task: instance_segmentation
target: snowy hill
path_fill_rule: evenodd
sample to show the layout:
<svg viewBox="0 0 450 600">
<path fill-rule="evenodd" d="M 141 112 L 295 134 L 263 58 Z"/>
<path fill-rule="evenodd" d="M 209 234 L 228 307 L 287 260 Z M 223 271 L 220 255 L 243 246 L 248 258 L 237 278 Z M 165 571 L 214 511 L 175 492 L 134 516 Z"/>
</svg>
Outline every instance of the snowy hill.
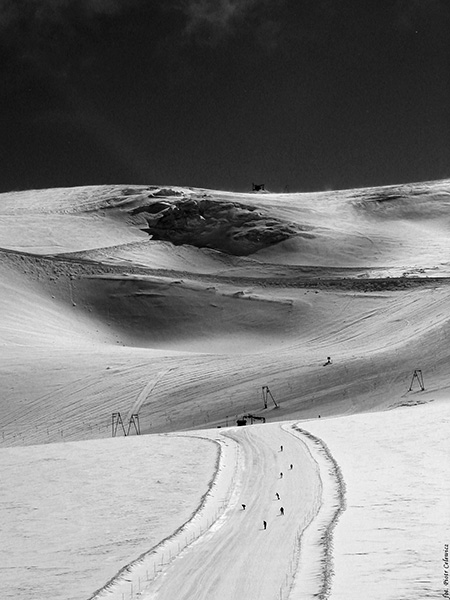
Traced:
<svg viewBox="0 0 450 600">
<path fill-rule="evenodd" d="M 323 526 L 331 534 L 346 503 L 335 514 L 331 508 L 338 479 L 328 479 L 327 455 L 315 451 L 308 436 L 291 428 L 293 423 L 320 438 L 340 466 L 349 497 L 356 467 L 345 460 L 345 453 L 358 454 L 367 469 L 372 455 L 360 448 L 365 439 L 379 443 L 380 463 L 387 463 L 397 444 L 414 460 L 413 431 L 418 431 L 420 456 L 441 457 L 442 447 L 428 442 L 435 421 L 438 440 L 447 421 L 450 348 L 450 180 L 405 185 L 307 194 L 238 193 L 168 186 L 102 186 L 0 193 L 0 345 L 2 374 L 0 460 L 14 475 L 3 490 L 1 520 L 18 527 L 29 519 L 29 545 L 24 555 L 16 549 L 25 542 L 8 528 L 7 579 L 12 591 L 6 598 L 39 598 L 47 588 L 47 598 L 87 598 L 111 580 L 106 593 L 130 598 L 131 590 L 115 579 L 121 568 L 146 555 L 134 568 L 133 595 L 153 568 L 152 598 L 176 598 L 163 569 L 157 569 L 150 550 L 186 522 L 208 488 L 212 496 L 219 472 L 229 473 L 227 483 L 221 483 L 227 502 L 208 514 L 208 495 L 203 506 L 206 522 L 195 528 L 195 548 L 177 541 L 170 550 L 173 587 L 192 579 L 192 587 L 178 598 L 201 598 L 190 566 L 184 572 L 172 556 L 183 551 L 187 565 L 205 561 L 212 544 L 219 544 L 225 573 L 242 553 L 230 580 L 204 587 L 207 598 L 285 598 L 291 588 L 305 597 L 331 593 L 330 598 L 358 598 L 362 587 L 348 589 L 349 581 L 333 586 L 329 564 L 333 557 L 311 532 Z M 101 486 L 103 474 L 88 482 L 82 468 L 93 472 L 92 453 L 99 457 L 105 474 L 115 472 L 118 456 L 148 451 L 173 439 L 173 454 L 150 473 L 144 467 L 131 471 L 127 486 L 141 486 L 166 469 L 175 473 L 187 451 L 195 453 L 196 436 L 205 437 L 205 464 L 193 463 L 192 474 L 176 492 L 169 477 L 161 494 L 153 495 L 154 484 L 147 487 L 159 530 L 135 545 L 134 538 L 116 553 L 114 548 L 127 538 L 127 521 L 118 517 L 122 533 L 107 550 L 108 568 L 93 567 L 81 587 L 75 583 L 85 564 L 72 557 L 73 570 L 49 556 L 39 565 L 32 548 L 43 558 L 41 531 L 49 531 L 50 507 L 43 501 L 21 502 L 20 494 L 44 498 L 46 488 L 59 499 L 59 519 L 92 524 L 101 513 L 86 517 L 83 509 L 89 493 L 121 495 L 121 487 Z M 278 447 L 293 436 L 291 456 L 304 465 L 303 476 L 285 490 L 291 508 L 298 501 L 303 508 L 286 515 L 285 526 L 264 543 L 253 537 L 254 521 L 234 521 L 254 518 L 260 523 L 274 508 L 275 487 L 252 518 L 250 508 L 282 467 Z M 431 582 L 395 591 L 419 599 L 443 591 L 442 583 L 434 581 L 440 557 L 417 560 L 429 567 L 414 576 Z M 111 418 L 118 411 L 126 421 L 138 412 L 141 433 L 156 435 L 111 442 Z M 81 461 L 68 478 L 56 470 L 57 480 L 50 486 L 47 460 L 70 462 L 72 456 Z M 290 531 L 293 535 L 272 566 L 284 574 L 281 583 L 273 575 L 264 558 Z M 186 510 L 165 522 L 164 507 L 168 498 L 186 497 Z M 143 514 L 142 498 L 130 498 L 126 510 L 136 533 Z M 234 429 L 237 417 L 250 413 L 266 419 L 266 425 Z M 54 544 L 81 537 L 87 532 L 54 528 Z M 250 488 L 244 474 L 262 466 L 261 487 Z M 395 479 L 385 479 L 382 468 L 373 485 L 387 494 Z M 252 588 L 243 573 L 252 573 L 252 583 L 261 575 L 261 560 L 268 578 L 264 586 Z M 408 392 L 415 369 L 421 369 L 426 386 Z M 89 540 L 87 551 L 94 566 L 104 551 Z M 80 489 L 80 502 L 64 503 L 71 484 Z M 425 524 L 434 533 L 444 511 L 442 507 Z M 375 586 L 367 597 L 397 598 Z M 316 548 L 317 560 L 306 561 L 302 546 Z M 438 482 L 432 494 L 449 495 L 447 482 Z M 53 570 L 72 591 L 54 588 Z M 262 386 L 268 386 L 274 398 L 265 408 Z M 431 542 L 420 551 L 440 553 L 445 537 L 432 549 Z M 217 448 L 221 447 L 223 462 L 228 444 L 230 455 L 218 470 Z M 414 464 L 404 486 L 421 476 Z M 295 500 L 296 489 L 304 482 L 306 495 Z M 405 433 L 399 435 L 403 413 L 408 415 Z M 213 576 L 211 565 L 201 577 L 202 583 Z M 241 499 L 250 507 L 237 517 Z M 388 547 L 384 551 L 402 553 L 404 546 Z M 225 550 L 237 535 L 233 553 Z M 350 426 L 356 428 L 348 440 L 345 433 Z M 112 509 L 100 503 L 102 515 Z M 410 488 L 411 506 L 418 502 Z M 389 507 L 395 495 L 383 499 Z"/>
</svg>

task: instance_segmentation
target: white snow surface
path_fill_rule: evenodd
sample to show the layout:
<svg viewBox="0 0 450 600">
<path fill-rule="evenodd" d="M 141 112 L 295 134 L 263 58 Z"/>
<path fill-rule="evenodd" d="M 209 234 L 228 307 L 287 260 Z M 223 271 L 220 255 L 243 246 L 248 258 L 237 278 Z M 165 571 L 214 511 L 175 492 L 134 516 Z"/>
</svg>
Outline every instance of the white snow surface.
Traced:
<svg viewBox="0 0 450 600">
<path fill-rule="evenodd" d="M 197 509 L 203 495 L 207 493 L 217 460 L 217 449 L 209 440 L 194 438 L 162 435 L 155 436 L 119 438 L 37 446 L 5 448 L 0 451 L 0 467 L 2 478 L 0 489 L 0 511 L 1 525 L 0 564 L 1 573 L 0 596 L 5 599 L 24 600 L 83 600 L 105 585 L 122 568 L 159 543 L 187 521 Z"/>
<path fill-rule="evenodd" d="M 19 600 L 298 600 L 399 600 L 450 597 L 444 556 L 450 537 L 449 525 L 450 303 L 450 184 L 446 181 L 312 194 L 245 194 L 188 188 L 149 186 L 106 186 L 15 192 L 0 196 L 0 364 L 1 390 L 0 463 L 0 598 Z M 246 256 L 231 256 L 215 250 L 151 240 L 145 232 L 144 212 L 152 202 L 185 200 L 194 204 L 201 198 L 224 205 L 236 202 L 264 215 L 269 230 L 271 217 L 299 227 L 300 234 Z M 111 414 L 118 410 L 127 421 L 137 410 L 143 436 L 111 439 Z M 238 416 L 250 413 L 266 417 L 267 424 L 232 428 Z M 407 391 L 415 368 L 425 373 L 425 391 Z M 279 405 L 263 408 L 261 389 L 268 384 Z M 222 241 L 226 238 L 226 218 L 220 222 Z M 243 227 L 238 236 L 262 233 Z M 333 364 L 322 366 L 329 354 Z"/>
<path fill-rule="evenodd" d="M 450 540 L 450 440 L 449 436 L 450 416 L 450 397 L 431 404 L 398 408 L 392 411 L 317 420 L 297 425 L 324 441 L 340 468 L 345 486 L 345 508 L 335 529 L 332 560 L 334 572 L 330 600 L 382 599 L 387 600 L 440 598 L 449 587 L 444 585 L 444 547 Z"/>
</svg>

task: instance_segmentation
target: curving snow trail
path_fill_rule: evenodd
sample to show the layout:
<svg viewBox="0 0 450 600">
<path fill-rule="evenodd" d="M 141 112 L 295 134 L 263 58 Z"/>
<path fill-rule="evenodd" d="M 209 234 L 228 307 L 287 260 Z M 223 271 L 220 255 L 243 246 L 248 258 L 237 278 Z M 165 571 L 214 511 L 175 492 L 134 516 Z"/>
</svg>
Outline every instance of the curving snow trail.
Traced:
<svg viewBox="0 0 450 600">
<path fill-rule="evenodd" d="M 175 600 L 241 600 L 245 598 L 272 599 L 287 598 L 298 563 L 300 536 L 319 510 L 321 502 L 322 487 L 317 464 L 302 441 L 277 424 L 259 425 L 222 432 L 219 436 L 229 436 L 241 446 L 241 460 L 235 486 L 239 493 L 234 494 L 221 518 L 200 538 L 179 554 L 140 594 L 144 600 Z M 263 527 L 264 519 L 267 523 L 267 531 Z M 284 507 L 284 517 L 279 511 Z M 276 493 L 281 496 L 277 501 Z"/>
</svg>

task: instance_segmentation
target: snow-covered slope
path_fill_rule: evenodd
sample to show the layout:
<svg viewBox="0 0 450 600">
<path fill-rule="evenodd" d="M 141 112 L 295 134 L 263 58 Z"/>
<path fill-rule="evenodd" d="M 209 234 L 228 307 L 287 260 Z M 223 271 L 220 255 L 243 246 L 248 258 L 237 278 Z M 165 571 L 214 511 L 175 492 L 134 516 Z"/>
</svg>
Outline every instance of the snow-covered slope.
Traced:
<svg viewBox="0 0 450 600">
<path fill-rule="evenodd" d="M 188 437 L 151 436 L 123 438 L 5 449 L 0 452 L 2 483 L 0 494 L 2 541 L 0 548 L 0 563 L 2 567 L 2 599 L 49 598 L 64 600 L 88 598 L 127 565 L 171 535 L 190 518 L 206 493 L 219 456 L 215 444 L 203 439 Z"/>
<path fill-rule="evenodd" d="M 261 387 L 268 384 L 282 407 L 271 419 L 368 410 L 401 402 L 414 368 L 423 368 L 439 387 L 447 381 L 448 339 L 446 260 L 449 243 L 447 211 L 450 183 L 446 182 L 312 194 L 236 194 L 215 191 L 149 186 L 111 186 L 9 193 L 0 197 L 2 316 L 0 323 L 4 385 L 2 436 L 6 444 L 55 441 L 62 429 L 66 440 L 90 437 L 90 430 L 80 424 L 87 409 L 96 432 L 107 436 L 110 416 L 114 410 L 126 411 L 149 381 L 163 369 L 170 369 L 152 396 L 143 402 L 141 413 L 143 432 L 156 432 L 231 422 L 240 413 L 262 409 Z M 201 223 L 211 242 L 218 227 L 218 239 L 257 240 L 259 231 L 282 226 L 299 231 L 280 243 L 263 236 L 266 247 L 240 257 L 212 249 L 152 240 L 148 235 L 149 222 L 172 211 L 175 236 L 185 227 L 195 232 Z M 321 365 L 330 354 L 335 361 L 332 371 Z M 31 419 L 35 425 L 31 435 L 26 426 Z M 200 206 L 208 201 L 206 213 Z"/>
<path fill-rule="evenodd" d="M 345 507 L 334 533 L 333 560 L 334 575 L 330 600 L 355 600 L 364 597 L 370 599 L 397 600 L 401 598 L 425 599 L 442 597 L 448 585 L 444 585 L 445 551 L 450 535 L 450 482 L 444 473 L 448 473 L 450 445 L 448 434 L 450 419 L 450 399 L 447 391 L 441 399 L 432 404 L 367 415 L 358 415 L 301 423 L 301 428 L 326 441 L 329 450 L 339 466 L 345 483 Z"/>
<path fill-rule="evenodd" d="M 34 494 L 43 497 L 49 484 L 44 443 L 74 441 L 89 471 L 92 448 L 106 459 L 110 440 L 80 441 L 111 437 L 111 413 L 120 412 L 126 420 L 138 411 L 142 433 L 165 433 L 231 426 L 244 414 L 255 414 L 273 424 L 257 427 L 247 440 L 233 432 L 238 454 L 254 457 L 235 471 L 252 479 L 272 437 L 276 443 L 280 424 L 290 421 L 318 419 L 311 431 L 327 442 L 350 488 L 354 471 L 336 440 L 350 425 L 356 429 L 350 451 L 368 463 L 370 454 L 378 451 L 384 464 L 398 447 L 414 458 L 410 441 L 416 416 L 425 415 L 422 437 L 426 448 L 434 419 L 440 436 L 447 417 L 428 403 L 445 399 L 449 384 L 450 337 L 449 180 L 436 182 L 312 194 L 243 194 L 191 188 L 152 186 L 107 186 L 16 192 L 0 195 L 0 288 L 1 460 L 9 469 L 20 463 L 18 479 L 4 488 L 5 503 L 0 519 L 5 522 L 8 506 L 20 506 L 28 478 Z M 285 582 L 275 582 L 268 569 L 265 593 L 277 598 L 302 581 L 302 594 L 329 593 L 331 554 L 322 554 L 313 533 L 333 524 L 333 477 L 327 487 L 327 457 L 316 453 L 307 435 L 300 442 L 311 455 L 310 474 L 317 470 L 323 480 L 289 526 L 296 533 L 282 562 L 289 571 Z M 216 544 L 224 548 L 236 537 L 235 553 L 260 552 L 264 573 L 267 566 L 251 521 L 246 522 L 247 542 L 238 535 L 233 492 L 222 512 L 211 515 L 206 538 L 198 537 L 200 554 Z M 249 569 L 257 582 L 259 569 L 250 558 L 237 566 L 233 583 L 210 581 L 210 570 L 199 576 L 218 597 L 266 597 L 242 577 L 240 569 Z M 16 582 L 14 573 L 45 573 L 38 586 L 63 575 L 57 563 L 54 573 L 32 561 L 32 553 L 23 561 L 15 546 L 7 577 Z M 198 581 L 190 568 L 178 571 L 178 561 L 170 563 L 175 582 L 192 579 L 191 598 Z M 85 568 L 74 559 L 74 567 L 65 572 L 76 597 L 82 598 L 88 588 L 75 585 L 77 569 Z M 163 570 L 157 569 L 157 597 L 174 597 Z M 423 391 L 408 391 L 414 369 L 421 369 L 426 384 Z M 125 554 L 114 554 L 112 570 L 137 558 L 125 543 Z M 90 580 L 91 595 L 113 576 L 95 568 L 97 575 Z M 383 419 L 383 451 L 370 449 L 376 435 L 376 419 Z M 388 507 L 392 503 L 383 476 L 375 474 L 374 482 Z M 397 589 L 412 596 L 438 589 L 435 585 Z M 14 587 L 14 597 L 40 597 L 32 587 Z M 411 418 L 403 436 L 390 429 L 400 427 L 405 404 Z M 174 447 L 169 472 L 181 466 L 184 457 Z M 226 572 L 231 563 L 223 551 L 214 558 Z M 267 457 L 267 469 L 279 467 L 273 446 Z M 68 485 L 60 473 L 56 495 L 64 496 Z M 273 396 L 265 409 L 262 386 L 268 386 Z M 157 534 L 141 552 L 149 551 L 166 532 Z M 44 519 L 31 519 L 31 528 L 48 527 Z M 187 549 L 186 564 L 196 564 L 196 554 Z M 341 598 L 351 583 L 343 579 L 338 588 Z M 141 453 L 148 438 L 132 440 Z M 36 459 L 27 476 L 27 451 Z M 155 515 L 164 513 L 164 502 L 155 501 Z M 373 598 L 380 597 L 380 587 L 367 587 Z M 141 569 L 133 582 L 135 592 L 144 574 Z M 31 477 L 31 471 L 44 474 L 42 484 Z M 70 504 L 60 519 L 84 518 L 70 515 Z M 306 561 L 302 543 L 316 558 Z M 263 503 L 256 520 L 273 505 Z M 363 565 L 360 577 L 370 577 L 371 570 Z M 76 485 L 82 485 L 79 472 L 71 474 Z M 117 594 L 130 594 L 130 590 L 112 586 Z M 359 451 L 367 437 L 367 456 Z M 159 498 L 172 493 L 169 483 Z M 211 520 L 220 520 L 217 536 Z M 308 532 L 306 515 L 315 520 Z M 373 411 L 396 408 L 380 416 Z M 131 527 L 139 529 L 138 512 Z M 117 451 L 134 452 L 125 444 Z M 101 495 L 101 477 L 94 494 Z M 56 547 L 65 535 L 56 533 Z M 251 503 L 263 492 L 254 490 Z M 34 444 L 31 449 L 10 447 Z M 420 552 L 431 553 L 430 544 Z M 330 355 L 333 363 L 322 366 Z M 287 496 L 296 503 L 293 490 Z M 190 484 L 197 481 L 196 468 Z"/>
</svg>

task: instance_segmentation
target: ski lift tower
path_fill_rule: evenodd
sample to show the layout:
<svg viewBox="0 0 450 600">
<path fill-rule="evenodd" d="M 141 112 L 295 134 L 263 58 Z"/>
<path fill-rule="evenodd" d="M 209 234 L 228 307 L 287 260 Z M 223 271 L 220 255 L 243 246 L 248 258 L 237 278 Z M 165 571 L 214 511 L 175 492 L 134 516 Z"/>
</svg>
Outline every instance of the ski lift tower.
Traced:
<svg viewBox="0 0 450 600">
<path fill-rule="evenodd" d="M 422 370 L 420 369 L 415 369 L 413 373 L 413 374 L 409 389 L 408 391 L 412 391 L 414 382 L 417 381 L 421 391 L 425 390 L 423 377 Z"/>
<path fill-rule="evenodd" d="M 279 406 L 275 400 L 268 386 L 262 386 L 262 393 L 264 405 L 264 408 L 267 409 L 268 407 L 268 399 L 270 398 L 274 404 L 275 408 L 279 408 Z"/>
<path fill-rule="evenodd" d="M 123 434 L 125 436 L 127 435 L 123 421 L 120 412 L 113 412 L 112 415 L 112 437 L 116 437 L 119 426 L 122 428 Z"/>
</svg>

